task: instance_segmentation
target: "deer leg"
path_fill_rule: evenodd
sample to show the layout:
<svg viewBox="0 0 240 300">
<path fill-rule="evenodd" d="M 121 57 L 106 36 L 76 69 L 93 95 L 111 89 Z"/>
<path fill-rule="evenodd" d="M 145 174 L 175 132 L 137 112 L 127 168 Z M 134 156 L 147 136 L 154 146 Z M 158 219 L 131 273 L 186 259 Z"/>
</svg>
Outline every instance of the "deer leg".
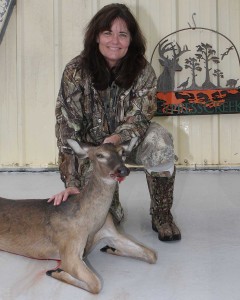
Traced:
<svg viewBox="0 0 240 300">
<path fill-rule="evenodd" d="M 100 240 L 106 240 L 108 245 L 101 249 L 102 252 L 104 252 L 115 255 L 122 256 L 130 257 L 142 260 L 152 264 L 156 262 L 157 258 L 156 253 L 152 250 L 134 241 L 123 234 L 118 232 L 113 222 L 112 218 L 109 213 L 104 225 L 101 229 L 96 235 L 94 239 L 96 242 Z"/>
<path fill-rule="evenodd" d="M 72 246 L 71 249 L 65 249 L 64 253 L 61 253 L 61 268 L 53 270 L 49 270 L 46 274 L 56 279 L 83 289 L 94 294 L 100 293 L 101 287 L 101 281 L 97 276 L 85 263 L 80 257 L 79 252 L 75 253 L 72 252 Z"/>
</svg>

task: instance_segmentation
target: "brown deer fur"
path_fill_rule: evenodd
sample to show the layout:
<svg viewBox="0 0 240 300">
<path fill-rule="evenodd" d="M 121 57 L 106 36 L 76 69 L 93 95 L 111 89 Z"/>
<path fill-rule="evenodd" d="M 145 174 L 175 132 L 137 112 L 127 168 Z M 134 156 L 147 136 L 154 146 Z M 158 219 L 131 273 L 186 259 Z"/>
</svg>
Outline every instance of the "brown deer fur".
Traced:
<svg viewBox="0 0 240 300">
<path fill-rule="evenodd" d="M 71 139 L 67 141 L 75 153 L 82 157 L 89 157 L 93 164 L 93 172 L 88 184 L 79 194 L 71 196 L 67 201 L 58 206 L 47 203 L 47 199 L 41 200 L 13 200 L 0 198 L 0 250 L 39 259 L 46 259 L 55 258 L 61 260 L 61 267 L 56 270 L 51 270 L 46 273 L 50 276 L 86 290 L 92 293 L 99 293 L 101 289 L 101 282 L 97 275 L 87 266 L 83 259 L 99 241 L 105 239 L 108 246 L 104 248 L 105 252 L 116 255 L 127 256 L 143 260 L 149 263 L 156 263 L 156 253 L 128 238 L 116 229 L 109 211 L 117 179 L 128 175 L 129 171 L 124 164 L 121 156 L 123 147 L 116 147 L 111 144 L 104 144 L 98 147 L 80 145 Z"/>
</svg>

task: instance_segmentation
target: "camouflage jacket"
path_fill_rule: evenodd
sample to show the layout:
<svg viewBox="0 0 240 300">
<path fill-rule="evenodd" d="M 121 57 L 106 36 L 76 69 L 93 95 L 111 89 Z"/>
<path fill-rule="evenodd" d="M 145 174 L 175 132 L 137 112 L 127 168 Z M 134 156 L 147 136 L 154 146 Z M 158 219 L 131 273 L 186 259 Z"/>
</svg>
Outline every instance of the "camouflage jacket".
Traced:
<svg viewBox="0 0 240 300">
<path fill-rule="evenodd" d="M 81 56 L 78 56 L 68 63 L 63 73 L 60 90 L 58 96 L 56 106 L 56 131 L 57 143 L 59 150 L 59 158 L 60 170 L 63 180 L 67 186 L 79 186 L 76 182 L 76 173 L 81 171 L 76 163 L 76 159 L 73 154 L 68 152 L 66 140 L 70 138 L 85 142 L 89 142 L 97 145 L 101 144 L 106 137 L 112 134 L 118 134 L 123 142 L 129 140 L 133 137 L 137 136 L 141 142 L 145 133 L 156 110 L 156 102 L 155 98 L 156 86 L 156 76 L 153 69 L 149 63 L 139 75 L 131 87 L 127 90 L 119 87 L 113 82 L 110 87 L 103 91 L 99 91 L 95 89 L 92 83 L 90 75 L 80 70 L 81 66 Z"/>
</svg>

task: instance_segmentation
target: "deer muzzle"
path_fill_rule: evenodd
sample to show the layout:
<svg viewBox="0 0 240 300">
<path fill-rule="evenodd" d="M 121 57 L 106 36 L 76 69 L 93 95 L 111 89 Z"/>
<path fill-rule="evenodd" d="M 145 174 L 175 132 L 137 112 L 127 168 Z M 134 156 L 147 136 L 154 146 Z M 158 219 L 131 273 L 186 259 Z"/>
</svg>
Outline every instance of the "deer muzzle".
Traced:
<svg viewBox="0 0 240 300">
<path fill-rule="evenodd" d="M 116 172 L 113 172 L 115 173 L 110 176 L 115 180 L 120 183 L 121 182 L 125 179 L 125 177 L 129 175 L 130 171 L 126 166 L 122 166 L 118 168 L 117 168 Z"/>
<path fill-rule="evenodd" d="M 120 177 L 125 177 L 129 175 L 130 171 L 126 166 L 121 166 L 123 167 L 118 168 L 116 174 L 117 172 L 117 176 Z"/>
</svg>

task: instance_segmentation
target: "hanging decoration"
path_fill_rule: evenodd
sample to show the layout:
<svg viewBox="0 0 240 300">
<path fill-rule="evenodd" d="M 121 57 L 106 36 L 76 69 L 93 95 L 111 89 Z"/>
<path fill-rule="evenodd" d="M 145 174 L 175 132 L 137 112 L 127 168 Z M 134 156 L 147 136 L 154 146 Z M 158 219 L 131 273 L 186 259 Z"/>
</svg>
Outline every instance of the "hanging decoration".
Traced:
<svg viewBox="0 0 240 300">
<path fill-rule="evenodd" d="M 157 87 L 157 115 L 160 116 L 218 114 L 240 113 L 240 59 L 238 51 L 232 41 L 224 35 L 214 30 L 201 27 L 197 27 L 194 18 L 195 12 L 192 17 L 194 25 L 193 28 L 189 23 L 189 28 L 178 30 L 166 36 L 160 40 L 154 49 L 151 59 L 152 64 L 154 55 L 158 54 L 157 59 L 162 71 L 158 78 Z M 191 48 L 185 44 L 181 45 L 181 37 L 180 33 L 186 33 L 187 31 L 200 36 L 204 38 L 204 33 L 208 33 L 206 40 L 200 41 L 196 39 L 196 45 L 191 41 Z M 232 76 L 228 77 L 224 74 L 224 69 L 231 64 L 226 63 L 228 59 L 236 62 L 232 71 Z M 209 41 L 209 32 L 215 36 L 215 47 Z M 176 75 L 178 80 L 178 84 L 176 84 Z M 214 39 L 212 36 L 210 41 Z"/>
</svg>

